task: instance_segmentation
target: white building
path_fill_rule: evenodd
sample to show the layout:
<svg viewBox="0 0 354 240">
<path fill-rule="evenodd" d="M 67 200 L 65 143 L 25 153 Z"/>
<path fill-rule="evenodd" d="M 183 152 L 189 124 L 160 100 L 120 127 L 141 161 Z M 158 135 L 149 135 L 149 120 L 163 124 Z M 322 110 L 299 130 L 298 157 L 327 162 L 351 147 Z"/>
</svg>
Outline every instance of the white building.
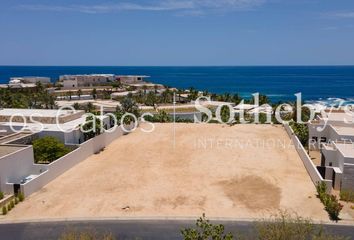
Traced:
<svg viewBox="0 0 354 240">
<path fill-rule="evenodd" d="M 326 110 L 322 112 L 320 116 L 319 116 L 308 124 L 309 132 L 309 149 L 313 151 L 320 151 L 321 155 L 321 166 L 318 166 L 324 178 L 333 181 L 333 188 L 337 190 L 348 189 L 354 191 L 354 116 L 349 112 L 345 112 L 341 110 L 333 111 Z"/>
<path fill-rule="evenodd" d="M 63 83 L 63 87 L 66 88 L 90 87 L 93 86 L 104 85 L 111 82 L 115 81 L 115 75 L 111 74 L 92 74 L 88 75 L 63 75 L 59 77 L 59 81 Z"/>
<path fill-rule="evenodd" d="M 51 81 L 52 80 L 48 77 L 12 77 L 14 78 L 10 78 L 9 84 L 15 84 L 22 83 L 26 84 L 30 83 L 35 84 L 38 82 L 42 83 L 43 84 L 49 84 Z"/>
<path fill-rule="evenodd" d="M 332 111 L 326 110 L 321 113 L 316 119 L 312 121 L 308 124 L 309 132 L 309 146 L 310 150 L 319 150 L 322 143 L 327 143 L 333 141 L 343 141 L 350 140 L 354 142 L 354 116 L 341 110 L 337 111 Z"/>
<path fill-rule="evenodd" d="M 332 142 L 330 143 L 322 144 L 321 155 L 321 166 L 325 168 L 325 178 L 328 179 L 333 180 L 334 189 L 339 190 L 350 190 L 354 191 L 354 144 L 349 142 Z"/>
<path fill-rule="evenodd" d="M 27 131 L 39 133 L 39 137 L 46 136 L 54 136 L 61 140 L 64 144 L 78 144 L 83 143 L 84 139 L 79 126 L 85 123 L 86 120 L 85 111 L 60 110 L 62 111 L 55 110 L 39 109 L 0 109 L 0 131 L 6 134 L 16 131 Z M 110 127 L 109 117 L 102 117 L 98 116 L 105 126 Z"/>
<path fill-rule="evenodd" d="M 33 148 L 31 144 L 34 139 L 40 138 L 46 136 L 54 136 L 66 145 L 72 148 L 81 146 L 84 142 L 84 136 L 79 127 L 87 121 L 83 111 L 77 111 L 65 110 L 58 112 L 58 110 L 20 109 L 0 109 L 0 191 L 10 194 L 17 193 L 24 184 L 33 180 L 52 169 L 51 174 L 57 174 L 57 167 L 63 171 L 69 167 L 65 162 L 70 160 L 63 161 L 59 164 L 48 165 L 36 164 L 34 162 Z M 100 119 L 107 128 L 111 127 L 109 116 L 101 116 Z M 74 150 L 70 161 L 75 163 L 77 155 L 84 156 L 79 152 Z M 92 147 L 87 147 L 86 152 L 96 146 L 91 141 Z M 26 191 L 31 194 L 34 191 L 30 186 Z M 49 181 L 46 177 L 41 185 L 45 185 Z M 98 142 L 104 146 L 105 142 Z"/>
<path fill-rule="evenodd" d="M 123 84 L 142 84 L 146 83 L 147 78 L 151 77 L 150 76 L 140 75 L 121 75 L 116 77 L 116 80 L 121 82 Z"/>
</svg>

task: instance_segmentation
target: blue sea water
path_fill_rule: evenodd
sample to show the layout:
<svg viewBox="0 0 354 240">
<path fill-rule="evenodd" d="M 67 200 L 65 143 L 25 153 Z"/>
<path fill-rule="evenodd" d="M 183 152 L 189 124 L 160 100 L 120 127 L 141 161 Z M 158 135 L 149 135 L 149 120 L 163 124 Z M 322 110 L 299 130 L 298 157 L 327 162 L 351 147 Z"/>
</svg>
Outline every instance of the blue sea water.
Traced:
<svg viewBox="0 0 354 240">
<path fill-rule="evenodd" d="M 182 88 L 188 88 L 193 87 L 199 90 L 207 90 L 214 93 L 237 93 L 246 98 L 250 97 L 252 93 L 258 92 L 269 96 L 273 102 L 282 101 L 295 101 L 295 93 L 301 92 L 304 100 L 311 101 L 337 101 L 338 98 L 350 101 L 354 101 L 354 66 L 313 66 L 251 67 L 145 67 L 128 67 L 98 66 L 97 67 L 81 66 L 0 66 L 0 83 L 7 83 L 10 77 L 31 76 L 43 76 L 50 77 L 52 81 L 56 81 L 60 75 L 69 74 L 78 74 L 109 73 L 123 75 L 147 75 L 151 76 L 151 81 L 173 87 Z"/>
</svg>

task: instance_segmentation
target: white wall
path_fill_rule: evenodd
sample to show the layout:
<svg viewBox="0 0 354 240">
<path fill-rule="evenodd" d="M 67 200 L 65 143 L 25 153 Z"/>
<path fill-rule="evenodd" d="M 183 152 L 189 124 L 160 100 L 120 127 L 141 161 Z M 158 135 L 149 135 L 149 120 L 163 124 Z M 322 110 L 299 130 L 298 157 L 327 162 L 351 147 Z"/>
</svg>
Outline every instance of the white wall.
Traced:
<svg viewBox="0 0 354 240">
<path fill-rule="evenodd" d="M 32 146 L 24 146 L 24 148 L 17 151 L 9 155 L 4 156 L 0 158 L 0 187 L 1 191 L 12 194 L 13 192 L 13 187 L 10 185 L 5 184 L 7 183 L 19 183 L 23 179 L 28 176 L 35 173 L 40 173 L 33 165 L 34 161 L 33 156 L 33 150 Z"/>
<path fill-rule="evenodd" d="M 342 178 L 342 184 L 341 189 L 347 190 L 351 190 L 354 191 L 354 164 L 345 164 L 344 169 L 343 175 Z"/>
<path fill-rule="evenodd" d="M 316 167 L 304 148 L 300 141 L 291 128 L 288 124 L 283 124 L 284 127 L 288 135 L 291 139 L 295 147 L 295 148 L 299 155 L 311 179 L 316 186 L 319 183 L 323 182 L 327 185 L 327 190 L 330 191 L 332 190 L 332 181 L 330 180 L 323 179 Z"/>
<path fill-rule="evenodd" d="M 106 132 L 87 141 L 82 144 L 76 149 L 63 157 L 50 164 L 46 166 L 48 170 L 36 178 L 20 186 L 25 196 L 27 196 L 37 191 L 50 182 L 74 166 L 87 158 L 92 155 L 100 151 L 111 143 L 115 140 L 124 135 L 124 132 L 121 127 L 117 127 L 112 133 Z M 127 130 L 133 127 L 132 125 L 126 127 Z"/>
</svg>

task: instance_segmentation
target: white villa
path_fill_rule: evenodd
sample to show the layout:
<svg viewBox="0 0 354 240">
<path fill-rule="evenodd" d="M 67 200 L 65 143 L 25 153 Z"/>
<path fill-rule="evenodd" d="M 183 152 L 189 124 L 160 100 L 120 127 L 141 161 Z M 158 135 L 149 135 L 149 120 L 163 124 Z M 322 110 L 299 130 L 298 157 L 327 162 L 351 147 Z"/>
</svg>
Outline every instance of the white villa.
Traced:
<svg viewBox="0 0 354 240">
<path fill-rule="evenodd" d="M 59 81 L 63 83 L 63 87 L 67 89 L 74 88 L 83 87 L 87 87 L 100 85 L 115 81 L 115 75 L 113 74 L 92 74 L 88 75 L 63 75 L 59 77 Z"/>
<path fill-rule="evenodd" d="M 64 172 L 74 165 L 103 148 L 118 136 L 123 134 L 117 130 L 110 133 L 106 132 L 86 142 L 79 126 L 85 123 L 86 118 L 83 111 L 79 111 L 63 110 L 59 112 L 55 110 L 29 109 L 0 109 L 0 191 L 6 194 L 14 194 L 20 191 L 28 195 L 39 189 L 50 181 Z M 75 150 L 62 158 L 48 165 L 34 163 L 34 157 L 32 141 L 45 136 L 54 136 L 62 142 L 68 147 Z M 103 116 L 99 119 L 110 129 L 110 120 L 108 116 Z"/>
<path fill-rule="evenodd" d="M 9 84 L 28 83 L 37 84 L 35 83 L 39 82 L 43 84 L 49 84 L 51 81 L 52 80 L 48 77 L 12 77 L 14 78 L 10 78 Z"/>
<path fill-rule="evenodd" d="M 324 178 L 333 181 L 333 188 L 336 190 L 340 190 L 344 189 L 349 190 L 354 190 L 354 116 L 341 110 L 331 111 L 327 110 L 322 112 L 322 114 L 308 124 L 309 132 L 309 149 L 313 151 L 320 151 L 321 155 L 321 166 L 318 167 Z"/>
<path fill-rule="evenodd" d="M 119 75 L 121 76 L 116 76 L 117 81 L 119 81 L 123 84 L 142 84 L 146 82 L 146 79 L 150 77 L 151 76 L 139 75 Z"/>
</svg>

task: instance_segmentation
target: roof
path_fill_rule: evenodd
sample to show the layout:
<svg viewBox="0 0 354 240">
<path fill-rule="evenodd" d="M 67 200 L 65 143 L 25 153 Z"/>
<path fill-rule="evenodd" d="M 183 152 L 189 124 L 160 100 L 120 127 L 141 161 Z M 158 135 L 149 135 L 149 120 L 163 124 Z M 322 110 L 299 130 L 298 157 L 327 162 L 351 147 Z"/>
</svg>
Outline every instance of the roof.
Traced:
<svg viewBox="0 0 354 240">
<path fill-rule="evenodd" d="M 4 109 L 0 109 L 0 116 L 7 116 L 22 115 L 26 117 L 31 117 L 29 116 L 38 117 L 36 116 L 45 117 L 56 117 L 58 113 L 58 110 L 56 109 L 26 109 L 6 108 L 2 108 Z M 61 110 L 59 115 L 60 117 L 72 115 L 74 111 L 70 110 Z"/>
<path fill-rule="evenodd" d="M 329 120 L 330 121 L 335 121 L 344 122 L 345 120 L 349 122 L 354 122 L 354 114 L 347 113 L 343 111 L 327 112 L 327 111 L 323 114 L 323 118 L 325 118 Z"/>
<path fill-rule="evenodd" d="M 27 147 L 28 146 L 12 145 L 0 145 L 0 158 L 10 154 Z"/>
<path fill-rule="evenodd" d="M 344 136 L 354 136 L 354 127 L 337 126 L 331 125 L 332 127 L 339 135 Z"/>
<path fill-rule="evenodd" d="M 350 158 L 354 158 L 354 144 L 352 143 L 353 144 L 339 143 L 335 143 L 336 148 L 345 156 L 343 157 Z"/>
<path fill-rule="evenodd" d="M 30 123 L 14 122 L 11 124 L 15 129 L 18 125 L 18 127 L 21 127 L 23 131 L 34 131 L 32 132 L 38 131 L 41 129 L 44 131 L 63 131 L 63 130 L 68 132 L 72 131 L 78 127 L 80 125 L 85 123 L 86 121 L 86 116 L 84 115 L 74 120 L 59 124 L 46 124 L 44 123 L 40 124 L 34 123 Z M 10 126 L 10 123 L 6 122 L 7 123 L 0 123 L 0 126 Z M 102 120 L 106 118 L 108 118 L 108 116 L 97 116 L 98 118 Z"/>
</svg>

